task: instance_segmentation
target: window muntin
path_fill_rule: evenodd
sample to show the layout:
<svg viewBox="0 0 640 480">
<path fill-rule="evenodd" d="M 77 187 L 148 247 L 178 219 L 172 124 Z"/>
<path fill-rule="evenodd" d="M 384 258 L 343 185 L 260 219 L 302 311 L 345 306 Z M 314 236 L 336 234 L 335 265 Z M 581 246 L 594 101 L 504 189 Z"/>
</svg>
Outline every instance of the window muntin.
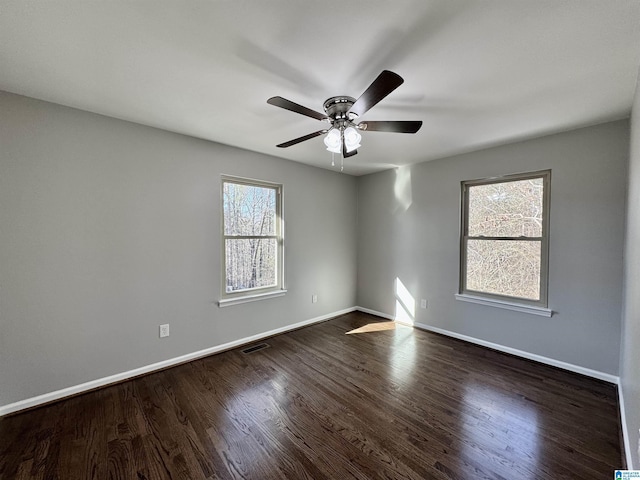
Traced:
<svg viewBox="0 0 640 480">
<path fill-rule="evenodd" d="M 232 177 L 223 177 L 222 187 L 223 231 L 223 298 L 229 298 L 241 295 L 265 293 L 282 289 L 282 257 L 283 251 L 282 222 L 281 185 Z"/>
<path fill-rule="evenodd" d="M 462 220 L 460 293 L 493 298 L 499 300 L 547 307 L 548 220 L 550 171 L 514 175 L 491 179 L 462 182 Z"/>
</svg>

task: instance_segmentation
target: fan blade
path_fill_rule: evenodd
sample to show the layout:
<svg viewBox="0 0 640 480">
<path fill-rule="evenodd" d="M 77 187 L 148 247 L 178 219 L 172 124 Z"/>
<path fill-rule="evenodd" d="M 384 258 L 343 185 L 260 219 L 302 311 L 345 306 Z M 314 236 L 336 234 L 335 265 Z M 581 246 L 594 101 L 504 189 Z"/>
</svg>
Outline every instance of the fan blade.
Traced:
<svg viewBox="0 0 640 480">
<path fill-rule="evenodd" d="M 342 136 L 342 154 L 343 158 L 347 158 L 353 156 L 357 154 L 357 149 L 349 152 L 347 151 L 345 142 L 344 141 L 344 133 Z"/>
<path fill-rule="evenodd" d="M 369 131 L 393 132 L 396 133 L 416 133 L 421 128 L 423 121 L 366 121 L 358 124 L 357 127 L 362 130 Z"/>
<path fill-rule="evenodd" d="M 324 114 L 320 113 L 281 97 L 279 96 L 268 98 L 267 103 L 282 108 L 319 120 L 325 120 L 329 118 Z"/>
<path fill-rule="evenodd" d="M 384 70 L 372 83 L 353 105 L 350 110 L 350 112 L 360 116 L 370 109 L 402 84 L 405 81 L 397 74 L 388 70 Z"/>
<path fill-rule="evenodd" d="M 343 150 L 343 158 L 346 158 L 351 157 L 358 154 L 357 150 L 353 150 L 350 152 L 346 152 L 346 150 Z"/>
<path fill-rule="evenodd" d="M 277 147 L 282 148 L 286 148 L 321 135 L 327 132 L 329 130 L 320 130 L 309 134 L 277 145 Z"/>
</svg>

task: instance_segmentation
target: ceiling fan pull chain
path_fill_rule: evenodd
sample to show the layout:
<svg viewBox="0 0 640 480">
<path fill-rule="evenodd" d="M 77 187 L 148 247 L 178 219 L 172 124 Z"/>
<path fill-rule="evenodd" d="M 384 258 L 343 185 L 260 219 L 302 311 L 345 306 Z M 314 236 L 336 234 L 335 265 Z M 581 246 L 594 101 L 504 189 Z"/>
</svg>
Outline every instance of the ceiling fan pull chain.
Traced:
<svg viewBox="0 0 640 480">
<path fill-rule="evenodd" d="M 335 163 L 334 154 L 335 156 L 334 152 L 331 152 L 332 160 L 332 164 L 331 162 L 332 167 L 335 167 Z"/>
<path fill-rule="evenodd" d="M 341 160 L 341 167 L 340 171 L 343 172 L 344 166 L 344 158 L 342 155 Z"/>
</svg>

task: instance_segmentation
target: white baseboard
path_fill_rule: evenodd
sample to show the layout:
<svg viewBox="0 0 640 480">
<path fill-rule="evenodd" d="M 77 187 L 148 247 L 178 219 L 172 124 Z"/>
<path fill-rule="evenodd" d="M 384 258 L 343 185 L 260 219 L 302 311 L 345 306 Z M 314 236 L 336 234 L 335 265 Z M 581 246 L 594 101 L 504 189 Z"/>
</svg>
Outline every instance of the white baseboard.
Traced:
<svg viewBox="0 0 640 480">
<path fill-rule="evenodd" d="M 479 345 L 484 346 L 499 351 L 527 359 L 591 377 L 609 382 L 617 385 L 619 382 L 619 377 L 617 376 L 550 358 L 498 344 L 447 330 L 441 328 L 419 323 L 414 323 L 409 326 L 411 326 L 424 330 L 433 332 Z M 395 320 L 395 316 L 358 306 L 357 310 L 391 320 Z"/>
<path fill-rule="evenodd" d="M 0 416 L 2 416 L 55 401 L 67 397 L 132 378 L 138 376 L 207 356 L 260 340 L 265 338 L 313 324 L 321 322 L 334 317 L 355 311 L 357 307 L 352 307 L 334 312 L 293 324 L 212 347 L 131 370 L 48 393 L 9 404 L 0 407 Z"/>
<path fill-rule="evenodd" d="M 395 316 L 374 310 L 363 307 L 357 306 L 356 309 L 361 312 L 371 314 L 380 317 L 395 321 L 396 320 Z M 398 322 L 401 323 L 403 322 Z"/>
<path fill-rule="evenodd" d="M 627 464 L 626 469 L 630 470 L 634 470 L 632 450 L 631 449 L 629 433 L 627 429 L 626 416 L 623 391 L 622 389 L 622 385 L 619 381 L 618 386 L 618 394 L 620 410 L 620 414 L 622 427 L 622 433 L 624 445 L 626 462 Z"/>
</svg>

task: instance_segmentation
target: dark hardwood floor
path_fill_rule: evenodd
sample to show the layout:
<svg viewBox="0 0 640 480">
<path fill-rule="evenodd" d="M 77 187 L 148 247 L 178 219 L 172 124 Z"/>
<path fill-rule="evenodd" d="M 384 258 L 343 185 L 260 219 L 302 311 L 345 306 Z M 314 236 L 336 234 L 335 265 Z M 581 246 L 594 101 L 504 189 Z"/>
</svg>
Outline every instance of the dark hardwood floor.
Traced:
<svg viewBox="0 0 640 480">
<path fill-rule="evenodd" d="M 617 397 L 615 386 L 438 335 L 406 327 L 346 335 L 350 330 L 382 320 L 359 312 L 265 340 L 271 347 L 248 354 L 232 350 L 23 413 L 0 419 L 0 479 L 315 479 L 609 479 L 621 464 Z"/>
</svg>

